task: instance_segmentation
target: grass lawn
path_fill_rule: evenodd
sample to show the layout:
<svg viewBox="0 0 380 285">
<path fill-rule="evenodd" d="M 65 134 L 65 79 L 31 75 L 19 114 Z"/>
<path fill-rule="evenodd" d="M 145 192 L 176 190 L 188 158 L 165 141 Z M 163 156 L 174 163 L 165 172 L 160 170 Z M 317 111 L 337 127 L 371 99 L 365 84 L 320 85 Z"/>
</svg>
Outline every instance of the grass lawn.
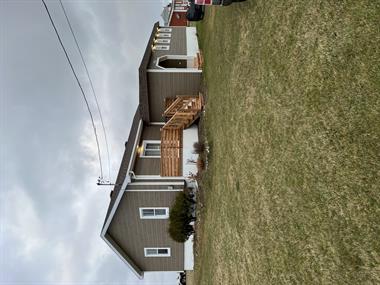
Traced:
<svg viewBox="0 0 380 285">
<path fill-rule="evenodd" d="M 195 284 L 380 284 L 380 0 L 362 1 L 289 1 L 249 0 L 229 7 L 207 8 L 205 20 L 197 25 L 201 45 L 205 59 L 204 74 L 207 102 L 204 123 L 205 135 L 210 145 L 209 166 L 201 181 L 205 205 L 200 211 L 197 227 Z"/>
</svg>

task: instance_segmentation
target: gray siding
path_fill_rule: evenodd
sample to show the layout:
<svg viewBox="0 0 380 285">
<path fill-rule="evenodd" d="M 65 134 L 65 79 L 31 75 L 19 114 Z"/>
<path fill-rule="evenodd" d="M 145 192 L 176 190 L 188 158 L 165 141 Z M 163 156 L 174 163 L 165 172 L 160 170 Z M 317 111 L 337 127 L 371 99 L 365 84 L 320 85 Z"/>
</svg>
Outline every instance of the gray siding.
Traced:
<svg viewBox="0 0 380 285">
<path fill-rule="evenodd" d="M 140 142 L 141 144 L 143 140 L 160 140 L 160 130 L 162 126 L 158 125 L 154 125 L 144 124 L 142 133 L 141 135 Z"/>
<path fill-rule="evenodd" d="M 130 192 L 126 191 L 119 205 L 108 231 L 114 240 L 142 271 L 180 271 L 184 269 L 184 244 L 175 242 L 171 239 L 167 232 L 168 226 L 168 219 L 140 219 L 139 212 L 139 207 L 171 207 L 178 192 Z M 144 257 L 144 247 L 171 247 L 171 257 Z"/>
<path fill-rule="evenodd" d="M 137 155 L 134 165 L 133 170 L 136 175 L 159 175 L 160 173 L 160 159 L 158 158 L 142 158 L 138 156 Z M 141 146 L 143 141 L 146 140 L 160 140 L 160 130 L 161 126 L 158 126 L 154 125 L 152 126 L 148 125 L 144 125 L 141 137 L 139 144 Z"/>
<path fill-rule="evenodd" d="M 187 54 L 187 50 L 186 45 L 187 47 L 186 36 L 186 27 L 169 27 L 172 28 L 171 36 L 170 49 L 168 50 L 156 50 L 152 51 L 152 53 L 148 67 L 149 68 L 153 69 L 157 68 L 156 63 L 157 58 L 161 56 L 168 55 L 185 55 Z M 160 44 L 163 45 L 169 45 L 167 44 Z M 159 44 L 157 43 L 157 45 L 161 45 Z"/>
<path fill-rule="evenodd" d="M 119 245 L 119 244 L 115 242 L 113 238 L 107 232 L 105 236 L 105 237 L 111 244 L 115 249 L 129 264 L 141 277 L 143 274 L 143 272 L 134 262 L 124 251 Z"/>
<path fill-rule="evenodd" d="M 162 115 L 164 111 L 164 101 L 166 97 L 174 97 L 180 95 L 198 95 L 200 90 L 201 80 L 201 73 L 190 73 L 186 72 L 182 73 L 160 72 L 148 72 L 148 85 L 149 107 L 149 111 L 150 121 L 157 122 L 165 121 Z"/>
<path fill-rule="evenodd" d="M 135 163 L 134 172 L 137 175 L 159 175 L 160 173 L 160 159 L 158 158 L 137 158 Z"/>
</svg>

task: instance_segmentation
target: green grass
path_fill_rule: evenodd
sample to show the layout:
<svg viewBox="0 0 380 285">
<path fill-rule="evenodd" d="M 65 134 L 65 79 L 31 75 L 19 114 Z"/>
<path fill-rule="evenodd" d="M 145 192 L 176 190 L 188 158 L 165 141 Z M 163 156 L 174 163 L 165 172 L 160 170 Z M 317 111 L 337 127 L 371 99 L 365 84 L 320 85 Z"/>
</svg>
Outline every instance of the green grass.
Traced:
<svg viewBox="0 0 380 285">
<path fill-rule="evenodd" d="M 197 228 L 195 284 L 380 284 L 380 5 L 380 1 L 250 1 L 227 7 L 213 7 L 207 10 L 205 20 L 197 26 L 205 61 L 204 72 L 207 100 L 204 123 L 205 135 L 210 145 L 209 165 L 201 181 L 205 207 L 200 210 Z"/>
</svg>

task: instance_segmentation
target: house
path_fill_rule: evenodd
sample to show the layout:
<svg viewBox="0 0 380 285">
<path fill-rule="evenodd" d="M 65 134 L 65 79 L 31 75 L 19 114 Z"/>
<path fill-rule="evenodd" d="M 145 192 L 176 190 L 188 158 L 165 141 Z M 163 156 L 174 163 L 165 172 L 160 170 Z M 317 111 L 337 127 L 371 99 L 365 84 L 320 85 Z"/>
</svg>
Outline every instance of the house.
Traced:
<svg viewBox="0 0 380 285">
<path fill-rule="evenodd" d="M 188 22 L 186 16 L 187 9 L 189 4 L 187 0 L 171 0 L 173 1 L 166 6 L 165 6 L 162 12 L 161 17 L 163 18 L 164 22 L 164 26 L 187 26 Z"/>
<path fill-rule="evenodd" d="M 139 69 L 139 105 L 135 113 L 132 125 L 115 185 L 111 194 L 109 206 L 100 236 L 138 277 L 142 278 L 145 271 L 172 271 L 179 272 L 193 269 L 193 256 L 191 242 L 179 243 L 172 240 L 168 233 L 168 220 L 170 209 L 178 193 L 188 187 L 195 187 L 194 181 L 191 177 L 197 170 L 195 164 L 190 162 L 197 158 L 193 151 L 193 143 L 198 141 L 198 130 L 194 123 L 202 111 L 203 99 L 199 93 L 202 71 L 199 62 L 198 44 L 194 28 L 186 27 L 160 27 L 157 22 L 154 26 Z"/>
</svg>

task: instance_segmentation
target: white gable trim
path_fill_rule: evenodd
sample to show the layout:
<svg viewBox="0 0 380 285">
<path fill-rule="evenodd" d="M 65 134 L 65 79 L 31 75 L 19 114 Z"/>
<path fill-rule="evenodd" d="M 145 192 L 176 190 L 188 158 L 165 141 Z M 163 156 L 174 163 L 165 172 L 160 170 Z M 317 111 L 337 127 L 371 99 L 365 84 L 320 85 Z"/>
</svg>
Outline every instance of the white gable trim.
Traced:
<svg viewBox="0 0 380 285">
<path fill-rule="evenodd" d="M 129 174 L 130 170 L 132 166 L 132 163 L 136 154 L 136 148 L 142 132 L 142 127 L 143 123 L 141 119 L 140 119 L 137 132 L 134 143 L 132 151 L 132 154 L 128 165 L 127 172 L 127 173 L 117 197 L 109 215 L 107 219 L 106 223 L 101 233 L 101 238 L 106 241 L 106 242 L 109 246 L 124 262 L 131 269 L 133 273 L 135 273 L 138 278 L 142 279 L 142 275 L 139 274 L 129 263 L 112 245 L 106 238 L 105 235 L 107 231 L 115 213 L 118 206 L 124 193 L 123 189 L 127 189 L 126 188 L 128 184 L 131 180 Z"/>
<path fill-rule="evenodd" d="M 113 246 L 107 239 L 105 236 L 101 235 L 101 237 L 107 244 L 116 254 L 128 267 L 139 279 L 143 279 L 143 275 L 139 274 L 129 263 Z"/>
</svg>

